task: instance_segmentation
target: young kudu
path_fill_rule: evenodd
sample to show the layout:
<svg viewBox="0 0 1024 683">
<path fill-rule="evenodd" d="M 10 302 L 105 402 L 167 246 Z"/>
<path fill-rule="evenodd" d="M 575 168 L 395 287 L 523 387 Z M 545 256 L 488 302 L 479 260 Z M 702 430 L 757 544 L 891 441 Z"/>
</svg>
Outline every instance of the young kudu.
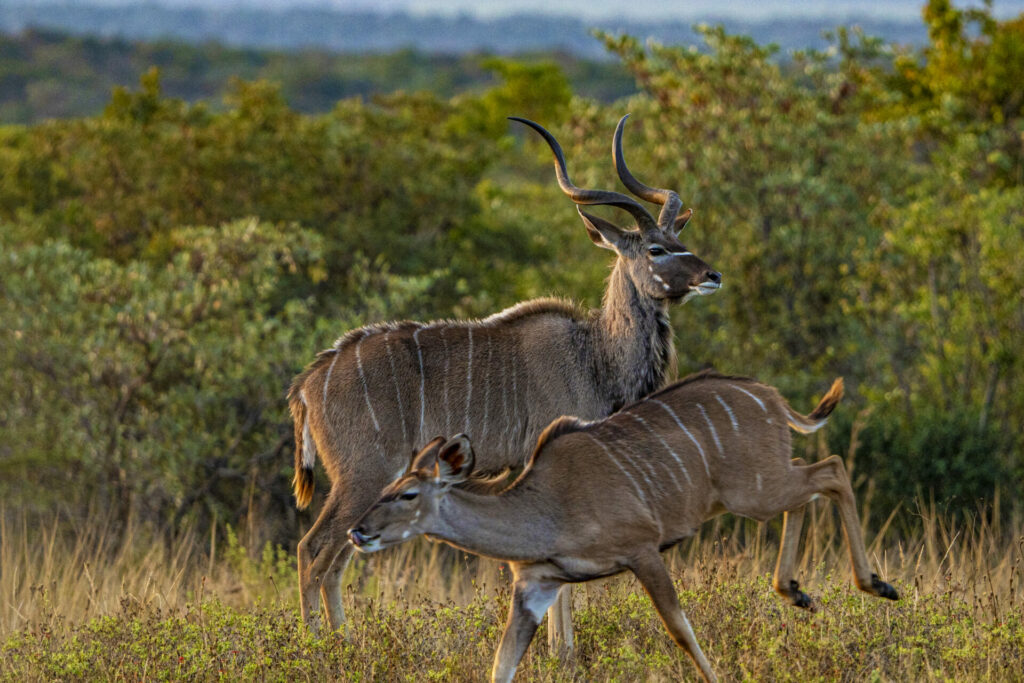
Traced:
<svg viewBox="0 0 1024 683">
<path fill-rule="evenodd" d="M 530 300 L 479 321 L 399 322 L 366 326 L 344 335 L 295 378 L 288 395 L 296 439 L 294 493 L 300 510 L 312 501 L 314 457 L 319 454 L 332 485 L 320 516 L 297 547 L 302 617 L 314 630 L 320 627 L 320 599 L 322 594 L 332 630 L 345 623 L 340 582 L 352 550 L 345 534 L 386 485 L 405 470 L 408 453 L 422 446 L 434 434 L 461 431 L 471 435 L 482 451 L 478 469 L 491 472 L 523 464 L 544 427 L 556 417 L 569 413 L 588 418 L 601 418 L 661 386 L 675 361 L 667 304 L 718 290 L 722 277 L 680 243 L 676 234 L 689 218 L 675 192 L 647 187 L 629 174 L 620 149 L 625 116 L 613 136 L 613 155 L 620 179 L 638 196 L 663 206 L 657 221 L 634 199 L 616 192 L 577 188 L 569 179 L 562 150 L 553 136 L 536 123 L 516 118 L 541 134 L 552 149 L 559 186 L 578 205 L 609 205 L 627 210 L 636 221 L 636 229 L 624 229 L 579 210 L 591 241 L 618 254 L 600 309 L 586 312 L 569 303 L 552 299 Z M 566 646 L 571 648 L 568 596 L 564 596 L 553 632 L 564 633 Z"/>
<path fill-rule="evenodd" d="M 702 522 L 725 511 L 763 521 L 785 511 L 784 532 L 774 578 L 775 590 L 801 608 L 811 604 L 793 576 L 804 506 L 823 493 L 837 502 L 858 588 L 870 594 L 895 600 L 898 593 L 871 572 L 861 534 L 852 490 L 840 457 L 832 456 L 811 466 L 791 457 L 790 428 L 805 434 L 821 427 L 843 394 L 839 379 L 810 415 L 797 414 L 774 388 L 749 379 L 702 373 L 683 380 L 597 423 L 562 417 L 545 429 L 525 470 L 512 485 L 497 495 L 478 495 L 457 487 L 474 468 L 476 458 L 466 435 L 435 439 L 417 455 L 406 474 L 393 482 L 349 534 L 357 548 L 370 553 L 424 533 L 467 551 L 510 562 L 514 580 L 510 614 L 491 672 L 493 681 L 510 681 L 544 613 L 562 586 L 631 570 L 645 588 L 673 639 L 687 651 L 707 681 L 716 678 L 682 611 L 672 580 L 658 553 L 695 534 Z"/>
</svg>

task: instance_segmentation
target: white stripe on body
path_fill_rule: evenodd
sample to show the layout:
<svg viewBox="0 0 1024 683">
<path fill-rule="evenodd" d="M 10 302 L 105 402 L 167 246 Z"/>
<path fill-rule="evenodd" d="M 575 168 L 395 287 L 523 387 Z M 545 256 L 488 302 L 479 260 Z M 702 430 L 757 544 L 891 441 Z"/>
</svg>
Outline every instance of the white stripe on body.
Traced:
<svg viewBox="0 0 1024 683">
<path fill-rule="evenodd" d="M 631 442 L 630 449 L 649 470 L 654 478 L 656 487 L 661 495 L 666 498 L 672 498 L 683 490 L 670 465 L 661 458 L 651 458 L 649 453 L 638 449 Z M 670 483 L 663 475 L 659 476 L 656 471 L 660 470 L 669 475 Z M 650 444 L 638 441 L 637 446 L 649 446 Z"/>
<path fill-rule="evenodd" d="M 647 486 L 646 490 L 651 496 L 655 503 L 666 498 L 667 493 L 655 471 L 652 463 L 635 450 L 630 440 L 611 440 L 615 447 L 609 449 L 640 474 Z M 663 533 L 663 526 L 658 515 L 654 514 L 652 507 L 648 506 L 651 513 L 651 519 L 657 524 L 659 536 Z"/>
<path fill-rule="evenodd" d="M 313 469 L 315 465 L 316 449 L 316 445 L 311 433 L 308 414 L 308 405 L 305 396 L 304 390 L 300 390 L 299 396 L 302 403 L 307 409 L 303 419 L 303 441 L 302 464 L 305 469 Z"/>
<path fill-rule="evenodd" d="M 715 428 L 704 407 L 700 403 L 696 404 L 708 426 L 716 445 L 718 452 L 724 457 L 723 449 Z"/>
<path fill-rule="evenodd" d="M 643 479 L 646 483 L 648 492 L 656 498 L 660 496 L 664 496 L 666 492 L 662 486 L 657 482 L 658 478 L 651 463 L 647 462 L 643 456 L 635 451 L 632 445 L 629 441 L 624 441 L 620 442 L 615 442 L 617 447 L 613 449 L 616 454 L 620 455 L 622 459 L 639 472 Z M 655 478 L 653 481 L 648 474 Z"/>
<path fill-rule="evenodd" d="M 655 399 L 651 401 L 661 406 L 674 420 L 683 432 L 687 435 L 697 448 L 701 456 L 708 478 L 711 478 L 710 470 L 706 456 L 703 447 L 686 426 L 682 422 L 673 410 L 666 404 L 659 400 Z"/>
<path fill-rule="evenodd" d="M 445 362 L 445 366 L 443 376 L 443 401 L 445 412 L 445 428 L 444 432 L 446 435 L 451 434 L 449 397 L 448 390 L 448 379 L 450 368 L 450 356 L 448 351 L 448 347 L 446 339 L 444 335 L 445 327 L 439 328 L 439 334 L 443 344 Z"/>
<path fill-rule="evenodd" d="M 628 415 L 641 423 L 662 445 L 668 452 L 676 462 L 686 478 L 691 487 L 693 483 L 687 469 L 680 458 L 657 431 L 645 420 L 640 416 L 624 410 L 623 414 Z M 671 469 L 666 467 L 677 489 L 683 490 Z"/>
<path fill-rule="evenodd" d="M 762 411 L 767 412 L 767 409 L 764 403 L 761 399 L 750 392 L 736 385 L 730 384 L 731 387 L 738 390 L 747 395 L 755 401 L 761 407 Z"/>
<path fill-rule="evenodd" d="M 511 427 L 511 423 L 508 408 L 508 393 L 505 387 L 507 370 L 507 363 L 504 358 L 501 363 L 501 373 L 500 389 L 502 397 L 503 423 L 504 428 L 502 433 L 508 433 L 507 430 Z"/>
<path fill-rule="evenodd" d="M 323 409 L 326 414 L 327 395 L 328 393 L 328 387 L 332 372 L 340 354 L 339 350 L 334 350 L 334 357 L 329 367 L 324 381 L 323 390 Z"/>
<path fill-rule="evenodd" d="M 513 433 L 517 448 L 519 444 L 518 440 L 521 432 L 519 410 L 518 411 L 519 396 L 517 390 L 517 375 L 515 362 L 513 356 L 512 379 L 512 391 L 514 422 L 515 425 Z"/>
<path fill-rule="evenodd" d="M 472 328 L 467 326 L 468 338 L 468 351 L 467 374 L 467 383 L 465 407 L 465 424 L 464 433 L 470 434 L 470 413 L 472 389 L 472 367 L 473 345 Z"/>
<path fill-rule="evenodd" d="M 642 442 L 636 442 L 630 440 L 624 444 L 628 448 L 629 452 L 651 475 L 658 495 L 664 498 L 669 497 L 678 491 L 682 490 L 671 468 L 660 458 L 650 458 L 648 454 L 637 448 L 638 445 L 646 445 Z M 659 476 L 657 472 L 658 468 L 668 473 L 675 488 L 670 490 L 667 487 L 668 483 L 663 475 Z"/>
<path fill-rule="evenodd" d="M 482 444 L 486 444 L 486 436 L 488 428 L 489 397 L 490 391 L 490 377 L 486 376 L 484 380 L 485 389 L 484 400 L 484 409 L 483 422 L 479 439 Z M 485 370 L 490 370 L 493 350 L 490 336 L 485 337 L 487 345 L 487 360 L 485 366 Z"/>
<path fill-rule="evenodd" d="M 714 393 L 715 397 L 720 404 L 727 413 L 731 421 L 734 432 L 738 434 L 739 430 L 737 421 L 732 410 L 718 394 Z"/>
<path fill-rule="evenodd" d="M 603 450 L 608 457 L 616 466 L 620 471 L 629 481 L 632 485 L 639 499 L 647 506 L 647 501 L 638 483 L 633 477 L 618 461 L 612 454 L 606 445 L 592 435 L 586 432 L 580 432 L 589 438 Z"/>
<path fill-rule="evenodd" d="M 384 336 L 384 342 L 386 351 L 391 369 L 393 382 L 395 386 L 397 403 L 399 414 L 399 418 L 402 429 L 403 437 L 403 444 L 410 445 L 404 415 L 404 407 L 402 399 L 401 392 L 394 360 L 390 345 L 390 336 L 392 331 L 388 331 Z"/>
<path fill-rule="evenodd" d="M 360 350 L 361 344 L 365 337 L 365 335 L 357 341 L 355 348 L 355 353 L 357 362 L 357 366 L 363 389 L 365 401 L 368 408 L 376 431 L 380 432 L 380 426 L 375 415 L 371 402 L 369 394 L 368 386 L 362 364 Z"/>
<path fill-rule="evenodd" d="M 419 334 L 423 328 L 421 327 L 414 332 L 413 337 L 417 352 L 419 364 L 420 378 L 420 416 L 419 429 L 417 435 L 417 441 L 422 441 L 425 429 L 425 371 L 421 346 L 418 339 Z"/>
</svg>

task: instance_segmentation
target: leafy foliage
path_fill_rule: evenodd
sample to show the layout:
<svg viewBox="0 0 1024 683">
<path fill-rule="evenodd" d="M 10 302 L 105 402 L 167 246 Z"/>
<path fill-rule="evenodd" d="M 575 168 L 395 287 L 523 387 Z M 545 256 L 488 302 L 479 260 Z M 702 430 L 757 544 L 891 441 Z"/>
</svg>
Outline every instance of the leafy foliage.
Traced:
<svg viewBox="0 0 1024 683">
<path fill-rule="evenodd" d="M 704 50 L 641 44 L 630 36 L 602 36 L 643 91 L 611 107 L 576 95 L 559 66 L 549 62 L 489 61 L 496 83 L 451 97 L 407 93 L 340 101 L 328 113 L 304 114 L 292 107 L 282 87 L 265 81 L 234 81 L 219 105 L 167 96 L 156 68 L 143 75 L 138 90 L 117 89 L 101 115 L 0 129 L 0 383 L 10 388 L 10 409 L 0 416 L 0 493 L 36 509 L 59 501 L 83 516 L 90 500 L 173 531 L 188 517 L 262 529 L 266 538 L 291 540 L 298 522 L 289 504 L 290 433 L 282 396 L 289 377 L 341 332 L 372 320 L 482 315 L 527 297 L 558 292 L 597 305 L 610 257 L 585 240 L 575 211 L 553 183 L 548 149 L 504 120 L 510 114 L 528 115 L 549 126 L 561 140 L 577 185 L 615 188 L 607 144 L 619 115 L 632 111 L 624 142 L 629 165 L 648 184 L 676 189 L 697 211 L 683 239 L 725 276 L 722 293 L 673 310 L 682 370 L 710 365 L 777 384 L 798 409 L 811 404 L 833 375 L 844 374 L 851 392 L 829 437 L 832 448 L 870 465 L 879 518 L 916 490 L 968 507 L 1024 480 L 1022 365 L 1017 350 L 1024 326 L 1024 280 L 1015 258 L 1024 246 L 1021 157 L 1020 20 L 996 21 L 987 10 L 959 10 L 935 0 L 924 11 L 932 42 L 922 50 L 896 48 L 841 30 L 831 51 L 799 53 L 783 64 L 772 47 L 703 27 Z"/>
</svg>

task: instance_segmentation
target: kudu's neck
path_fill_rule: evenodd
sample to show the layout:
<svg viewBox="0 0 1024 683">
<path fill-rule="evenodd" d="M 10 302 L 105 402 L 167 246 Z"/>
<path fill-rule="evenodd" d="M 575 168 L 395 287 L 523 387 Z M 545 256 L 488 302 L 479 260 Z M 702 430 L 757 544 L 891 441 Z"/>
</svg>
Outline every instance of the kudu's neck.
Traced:
<svg viewBox="0 0 1024 683">
<path fill-rule="evenodd" d="M 451 490 L 440 503 L 437 523 L 425 533 L 472 553 L 508 561 L 536 561 L 544 558 L 561 535 L 556 513 L 542 505 L 541 494 L 529 487 L 517 487 L 497 495 L 477 494 L 458 489 Z"/>
<path fill-rule="evenodd" d="M 597 342 L 600 380 L 608 384 L 606 394 L 614 398 L 613 411 L 638 399 L 658 388 L 664 383 L 667 373 L 674 371 L 675 355 L 666 301 L 654 299 L 643 294 L 628 275 L 624 262 L 620 259 L 616 264 L 610 277 L 598 319 Z"/>
</svg>

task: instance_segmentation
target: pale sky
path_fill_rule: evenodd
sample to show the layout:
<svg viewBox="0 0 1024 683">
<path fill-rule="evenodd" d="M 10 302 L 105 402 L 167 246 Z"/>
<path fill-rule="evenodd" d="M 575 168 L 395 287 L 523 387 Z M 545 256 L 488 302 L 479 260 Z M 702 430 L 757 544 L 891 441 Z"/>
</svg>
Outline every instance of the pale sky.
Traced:
<svg viewBox="0 0 1024 683">
<path fill-rule="evenodd" d="M 587 19 L 602 19 L 617 17 L 654 22 L 659 17 L 697 22 L 705 18 L 761 19 L 773 16 L 799 16 L 841 18 L 852 16 L 900 19 L 914 19 L 920 17 L 923 0 L 602 0 L 63 0 L 68 4 L 92 4 L 123 5 L 147 3 L 176 7 L 197 6 L 213 8 L 258 7 L 281 9 L 299 6 L 337 9 L 390 11 L 403 10 L 418 14 L 452 14 L 463 13 L 485 18 L 517 13 L 548 13 L 576 16 Z M 1012 16 L 1024 12 L 1024 0 L 996 0 L 993 5 L 997 16 Z M 979 0 L 959 0 L 954 3 L 961 7 L 982 5 Z M 14 0 L 28 4 L 49 4 L 53 0 Z"/>
</svg>

